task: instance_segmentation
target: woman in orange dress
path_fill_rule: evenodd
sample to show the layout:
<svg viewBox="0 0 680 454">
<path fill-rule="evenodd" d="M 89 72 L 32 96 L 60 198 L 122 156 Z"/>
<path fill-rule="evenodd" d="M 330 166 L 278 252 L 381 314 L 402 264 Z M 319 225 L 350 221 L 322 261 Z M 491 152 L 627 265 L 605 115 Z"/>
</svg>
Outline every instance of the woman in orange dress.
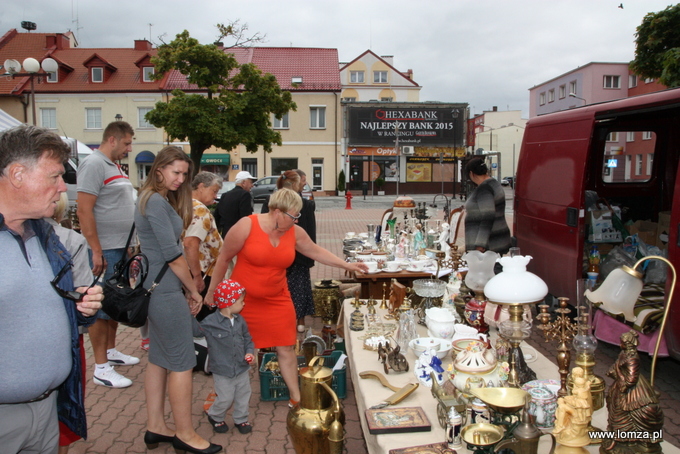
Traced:
<svg viewBox="0 0 680 454">
<path fill-rule="evenodd" d="M 301 399 L 297 376 L 297 360 L 294 349 L 296 338 L 296 315 L 287 285 L 286 270 L 293 262 L 296 250 L 317 262 L 351 271 L 368 271 L 364 263 L 348 263 L 314 243 L 303 229 L 295 225 L 300 215 L 302 200 L 294 190 L 284 188 L 277 191 L 270 197 L 268 213 L 252 215 L 241 219 L 228 232 L 213 272 L 213 276 L 204 303 L 211 305 L 215 288 L 223 279 L 229 264 L 234 256 L 238 258 L 231 278 L 242 284 L 246 289 L 245 307 L 241 314 L 245 318 L 256 348 L 276 347 L 277 356 L 282 376 L 289 390 L 291 404 L 295 405 Z"/>
</svg>

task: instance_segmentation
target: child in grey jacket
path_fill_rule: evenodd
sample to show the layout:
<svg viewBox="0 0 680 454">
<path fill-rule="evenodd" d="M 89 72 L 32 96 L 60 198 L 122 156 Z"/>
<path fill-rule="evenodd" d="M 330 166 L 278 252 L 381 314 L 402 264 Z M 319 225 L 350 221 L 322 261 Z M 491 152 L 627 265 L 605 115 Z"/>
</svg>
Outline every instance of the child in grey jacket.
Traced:
<svg viewBox="0 0 680 454">
<path fill-rule="evenodd" d="M 215 432 L 224 434 L 229 428 L 224 419 L 229 408 L 233 406 L 233 418 L 235 426 L 241 434 L 252 432 L 252 427 L 248 420 L 250 396 L 252 392 L 249 377 L 250 364 L 254 358 L 254 345 L 245 320 L 239 314 L 244 306 L 245 288 L 235 281 L 226 279 L 217 286 L 214 295 L 214 302 L 219 310 L 207 316 L 200 322 L 194 321 L 194 336 L 205 336 L 209 351 L 208 366 L 213 375 L 216 397 L 214 403 L 206 412 L 207 417 Z"/>
</svg>

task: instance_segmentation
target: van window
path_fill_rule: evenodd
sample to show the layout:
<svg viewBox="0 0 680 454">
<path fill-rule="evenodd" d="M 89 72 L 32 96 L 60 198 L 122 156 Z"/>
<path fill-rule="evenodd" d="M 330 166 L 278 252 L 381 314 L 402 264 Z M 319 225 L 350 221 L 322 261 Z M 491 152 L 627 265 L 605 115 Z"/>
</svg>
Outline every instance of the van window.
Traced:
<svg viewBox="0 0 680 454">
<path fill-rule="evenodd" d="M 602 181 L 606 183 L 637 183 L 649 181 L 652 173 L 653 156 L 656 144 L 656 134 L 649 131 L 609 131 L 604 147 L 602 175 Z"/>
</svg>

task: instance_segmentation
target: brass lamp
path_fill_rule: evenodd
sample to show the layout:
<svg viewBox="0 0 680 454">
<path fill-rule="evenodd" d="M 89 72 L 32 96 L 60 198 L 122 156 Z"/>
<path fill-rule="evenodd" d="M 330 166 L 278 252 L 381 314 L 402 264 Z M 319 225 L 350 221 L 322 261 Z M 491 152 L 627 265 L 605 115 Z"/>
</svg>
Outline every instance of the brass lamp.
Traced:
<svg viewBox="0 0 680 454">
<path fill-rule="evenodd" d="M 547 284 L 538 276 L 525 269 L 532 257 L 518 255 L 513 257 L 502 257 L 499 261 L 503 267 L 503 271 L 489 280 L 484 287 L 484 293 L 490 303 L 508 306 L 509 319 L 502 322 L 499 326 L 500 335 L 508 341 L 512 347 L 510 369 L 508 377 L 508 384 L 513 387 L 518 387 L 525 382 L 535 378 L 535 374 L 531 371 L 523 360 L 523 356 L 519 346 L 522 341 L 530 336 L 531 323 L 523 319 L 525 305 L 535 304 L 543 300 L 548 292 Z"/>
<path fill-rule="evenodd" d="M 675 268 L 669 260 L 660 256 L 646 256 L 636 262 L 632 268 L 625 266 L 616 269 L 610 273 L 600 287 L 596 291 L 585 290 L 585 296 L 594 303 L 601 303 L 604 310 L 613 314 L 622 313 L 628 319 L 639 296 L 643 286 L 641 273 L 636 270 L 642 263 L 648 260 L 659 260 L 667 264 L 672 272 L 672 282 L 666 303 L 652 360 L 650 383 L 653 387 L 655 375 L 655 366 L 668 315 L 672 302 L 677 277 Z"/>
</svg>

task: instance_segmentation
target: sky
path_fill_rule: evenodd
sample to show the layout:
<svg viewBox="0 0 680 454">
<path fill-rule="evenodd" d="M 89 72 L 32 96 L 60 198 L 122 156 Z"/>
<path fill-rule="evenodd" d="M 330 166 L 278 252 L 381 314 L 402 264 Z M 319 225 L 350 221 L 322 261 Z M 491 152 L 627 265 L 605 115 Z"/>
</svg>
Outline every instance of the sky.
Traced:
<svg viewBox="0 0 680 454">
<path fill-rule="evenodd" d="M 21 29 L 21 20 L 37 23 L 37 32 L 48 33 L 74 31 L 81 47 L 132 47 L 134 39 L 149 39 L 155 44 L 168 42 L 185 29 L 202 43 L 213 43 L 218 35 L 215 24 L 238 21 L 247 25 L 250 33 L 267 35 L 262 46 L 338 48 L 340 62 L 349 62 L 369 49 L 379 55 L 393 55 L 395 68 L 402 71 L 413 70 L 414 80 L 421 86 L 420 101 L 464 102 L 469 104 L 471 116 L 496 107 L 500 110 L 521 110 L 523 118 L 528 118 L 530 88 L 590 62 L 628 62 L 634 58 L 636 28 L 648 12 L 658 12 L 673 4 L 666 0 L 571 0 L 277 0 L 191 0 L 117 0 L 108 2 L 88 0 L 7 0 L 0 11 L 0 34 L 12 28 Z"/>
</svg>

